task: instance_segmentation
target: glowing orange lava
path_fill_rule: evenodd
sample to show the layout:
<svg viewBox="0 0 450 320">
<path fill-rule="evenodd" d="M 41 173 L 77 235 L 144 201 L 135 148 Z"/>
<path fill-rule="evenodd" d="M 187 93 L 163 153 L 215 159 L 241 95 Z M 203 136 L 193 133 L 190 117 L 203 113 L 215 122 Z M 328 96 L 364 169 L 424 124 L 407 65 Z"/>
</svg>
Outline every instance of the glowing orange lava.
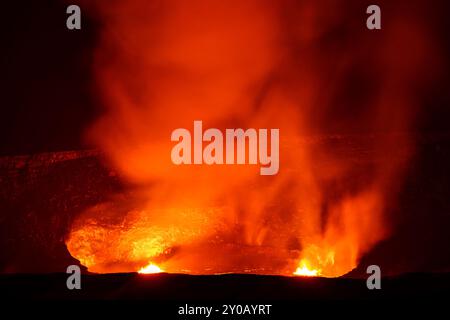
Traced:
<svg viewBox="0 0 450 320">
<path fill-rule="evenodd" d="M 296 270 L 294 273 L 294 275 L 299 276 L 306 276 L 310 277 L 319 276 L 320 274 L 320 270 L 315 269 L 311 269 L 308 265 L 308 262 L 304 260 L 303 259 L 300 263 L 300 265 Z"/>
<path fill-rule="evenodd" d="M 151 274 L 160 273 L 164 271 L 159 267 L 156 265 L 152 263 L 151 263 L 137 271 L 139 272 L 137 273 L 144 274 Z"/>
</svg>

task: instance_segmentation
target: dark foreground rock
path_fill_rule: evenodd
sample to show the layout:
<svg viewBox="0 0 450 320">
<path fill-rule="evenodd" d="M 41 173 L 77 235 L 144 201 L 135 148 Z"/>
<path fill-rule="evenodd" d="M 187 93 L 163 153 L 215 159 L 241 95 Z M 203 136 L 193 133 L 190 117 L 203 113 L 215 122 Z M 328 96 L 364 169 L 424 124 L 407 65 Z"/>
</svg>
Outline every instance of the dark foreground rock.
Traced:
<svg viewBox="0 0 450 320">
<path fill-rule="evenodd" d="M 197 276 L 180 274 L 153 274 L 145 275 L 134 273 L 97 275 L 93 274 L 81 275 L 81 289 L 69 290 L 66 285 L 66 281 L 69 275 L 63 273 L 53 274 L 27 275 L 0 275 L 0 286 L 3 298 L 9 300 L 58 300 L 62 301 L 73 300 L 128 300 L 201 302 L 252 301 L 264 302 L 285 301 L 299 302 L 304 301 L 354 301 L 435 299 L 439 300 L 450 297 L 450 274 L 446 273 L 436 274 L 411 274 L 395 277 L 388 277 L 381 279 L 381 290 L 368 290 L 365 279 L 337 278 L 320 278 L 230 274 L 220 275 Z"/>
</svg>

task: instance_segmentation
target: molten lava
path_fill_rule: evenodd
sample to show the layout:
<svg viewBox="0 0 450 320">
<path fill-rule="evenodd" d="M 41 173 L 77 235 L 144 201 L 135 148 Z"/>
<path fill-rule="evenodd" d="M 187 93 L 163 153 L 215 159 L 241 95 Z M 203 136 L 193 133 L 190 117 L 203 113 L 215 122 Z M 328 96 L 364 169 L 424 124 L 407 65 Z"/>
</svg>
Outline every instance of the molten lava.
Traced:
<svg viewBox="0 0 450 320">
<path fill-rule="evenodd" d="M 164 271 L 156 265 L 152 263 L 151 263 L 146 266 L 138 270 L 138 273 L 143 274 L 151 274 L 160 273 Z"/>
<path fill-rule="evenodd" d="M 297 276 L 319 276 L 321 275 L 320 270 L 315 269 L 311 269 L 310 264 L 309 262 L 303 259 L 304 260 L 300 261 L 299 266 L 293 274 Z"/>
</svg>

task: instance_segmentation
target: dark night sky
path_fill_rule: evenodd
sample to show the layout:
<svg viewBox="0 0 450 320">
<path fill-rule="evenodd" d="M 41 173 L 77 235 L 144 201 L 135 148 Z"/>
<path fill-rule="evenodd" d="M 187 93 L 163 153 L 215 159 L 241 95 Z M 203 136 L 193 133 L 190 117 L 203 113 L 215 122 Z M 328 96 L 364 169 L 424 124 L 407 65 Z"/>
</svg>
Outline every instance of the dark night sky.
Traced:
<svg viewBox="0 0 450 320">
<path fill-rule="evenodd" d="M 92 120 L 96 109 L 92 92 L 91 68 L 93 47 L 95 43 L 96 28 L 87 17 L 83 17 L 83 29 L 78 31 L 71 31 L 66 28 L 66 4 L 62 1 L 9 1 L 3 3 L 1 20 L 2 50 L 0 63 L 2 72 L 1 85 L 0 155 L 26 154 L 44 151 L 75 149 L 81 148 L 83 128 Z"/>
</svg>

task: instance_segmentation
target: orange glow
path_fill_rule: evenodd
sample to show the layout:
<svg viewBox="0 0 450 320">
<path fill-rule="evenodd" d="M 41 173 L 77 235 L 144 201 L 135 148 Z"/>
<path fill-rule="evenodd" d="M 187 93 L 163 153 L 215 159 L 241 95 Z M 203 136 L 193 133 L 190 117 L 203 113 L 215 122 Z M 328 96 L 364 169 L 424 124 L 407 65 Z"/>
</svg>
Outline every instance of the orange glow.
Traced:
<svg viewBox="0 0 450 320">
<path fill-rule="evenodd" d="M 161 269 L 156 265 L 152 263 L 151 263 L 146 266 L 138 270 L 138 273 L 143 274 L 151 274 L 160 273 L 164 271 Z"/>
<path fill-rule="evenodd" d="M 339 277 L 356 268 L 361 258 L 392 232 L 391 204 L 395 203 L 404 172 L 414 151 L 413 141 L 408 133 L 414 125 L 416 102 L 411 96 L 429 68 L 432 49 L 424 28 L 414 14 L 392 5 L 390 25 L 378 36 L 370 37 L 366 29 L 348 15 L 340 1 L 273 1 L 269 0 L 191 1 L 162 1 L 131 0 L 92 4 L 102 27 L 95 63 L 95 78 L 105 109 L 88 133 L 92 143 L 104 152 L 107 163 L 125 182 L 124 191 L 82 212 L 71 225 L 65 242 L 69 252 L 92 272 L 135 272 L 150 261 L 170 272 L 209 274 L 229 272 Z M 190 128 L 194 120 L 202 120 L 205 128 L 280 128 L 280 170 L 276 176 L 260 176 L 258 165 L 218 166 L 211 165 L 175 166 L 171 161 L 171 132 L 177 128 Z M 336 41 L 333 35 L 344 32 Z"/>
</svg>

